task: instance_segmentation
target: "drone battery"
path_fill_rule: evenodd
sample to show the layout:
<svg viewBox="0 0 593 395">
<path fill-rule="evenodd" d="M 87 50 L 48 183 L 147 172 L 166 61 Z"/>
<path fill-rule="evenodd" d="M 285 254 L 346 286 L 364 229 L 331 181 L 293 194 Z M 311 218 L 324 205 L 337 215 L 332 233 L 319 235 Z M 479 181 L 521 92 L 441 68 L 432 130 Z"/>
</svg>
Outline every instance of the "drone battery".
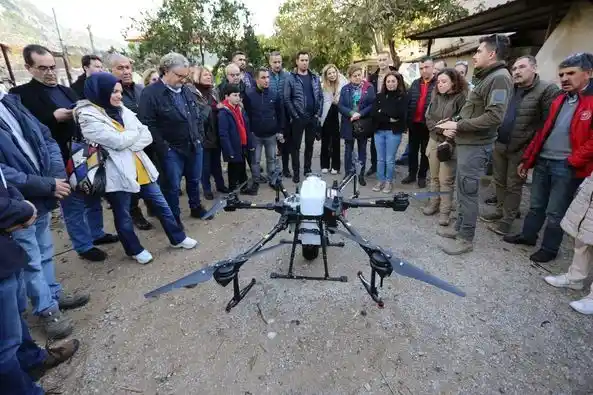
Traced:
<svg viewBox="0 0 593 395">
<path fill-rule="evenodd" d="M 324 205 L 326 198 L 326 182 L 316 176 L 308 176 L 303 183 L 300 193 L 300 213 L 307 216 L 322 216 L 324 209 Z"/>
<path fill-rule="evenodd" d="M 319 228 L 315 220 L 303 220 L 300 225 L 299 236 L 302 245 L 321 245 L 321 240 L 320 235 Z"/>
</svg>

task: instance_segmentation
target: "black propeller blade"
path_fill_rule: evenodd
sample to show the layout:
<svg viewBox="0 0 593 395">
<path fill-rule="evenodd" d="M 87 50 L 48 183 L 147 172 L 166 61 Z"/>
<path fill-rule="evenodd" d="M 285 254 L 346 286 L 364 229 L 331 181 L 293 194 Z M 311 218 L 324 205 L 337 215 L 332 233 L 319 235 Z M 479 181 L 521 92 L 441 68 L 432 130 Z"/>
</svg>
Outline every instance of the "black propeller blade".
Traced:
<svg viewBox="0 0 593 395">
<path fill-rule="evenodd" d="M 330 231 L 339 234 L 346 238 L 354 241 L 365 248 L 379 252 L 385 256 L 390 262 L 394 271 L 400 275 L 412 278 L 430 284 L 446 291 L 463 297 L 467 295 L 456 287 L 437 277 L 430 274 L 408 262 L 404 261 L 400 258 L 394 257 L 392 253 L 351 234 L 334 228 L 328 230 Z"/>
<path fill-rule="evenodd" d="M 421 200 L 436 197 L 443 195 L 449 194 L 452 192 L 413 192 L 409 193 L 405 192 L 399 192 L 408 197 L 413 198 L 417 200 Z M 354 200 L 361 201 L 383 200 L 393 198 L 393 194 L 392 196 L 388 196 L 384 197 L 380 196 L 374 197 L 368 197 L 358 198 Z"/>
<path fill-rule="evenodd" d="M 231 266 L 241 265 L 254 256 L 268 252 L 286 244 L 281 243 L 265 248 L 263 248 L 253 253 L 245 255 L 240 255 L 234 258 L 219 261 L 212 265 L 207 266 L 179 279 L 156 289 L 145 294 L 145 298 L 155 297 L 179 288 L 191 288 L 201 283 L 203 283 L 212 279 L 215 271 L 220 268 Z"/>
<path fill-rule="evenodd" d="M 238 186 L 238 187 L 216 203 L 207 211 L 201 216 L 201 219 L 205 219 L 211 217 L 226 207 L 228 199 L 233 196 L 238 195 L 241 189 L 246 185 L 248 181 L 245 182 Z"/>
</svg>

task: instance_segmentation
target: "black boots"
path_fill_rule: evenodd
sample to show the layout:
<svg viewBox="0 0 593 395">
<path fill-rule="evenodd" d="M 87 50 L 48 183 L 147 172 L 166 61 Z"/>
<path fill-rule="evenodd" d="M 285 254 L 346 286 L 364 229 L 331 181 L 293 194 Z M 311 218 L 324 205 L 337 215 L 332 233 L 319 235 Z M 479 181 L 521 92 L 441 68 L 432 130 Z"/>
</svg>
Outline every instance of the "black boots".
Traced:
<svg viewBox="0 0 593 395">
<path fill-rule="evenodd" d="M 360 185 L 362 186 L 366 186 L 367 184 L 365 178 L 365 167 L 363 166 L 360 172 L 358 179 Z"/>
</svg>

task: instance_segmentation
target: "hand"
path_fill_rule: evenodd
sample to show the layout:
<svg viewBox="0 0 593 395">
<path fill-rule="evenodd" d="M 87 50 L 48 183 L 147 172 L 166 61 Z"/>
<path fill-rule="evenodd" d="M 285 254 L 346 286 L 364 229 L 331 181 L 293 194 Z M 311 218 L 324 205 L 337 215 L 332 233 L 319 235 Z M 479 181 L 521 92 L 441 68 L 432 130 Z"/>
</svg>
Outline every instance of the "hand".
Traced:
<svg viewBox="0 0 593 395">
<path fill-rule="evenodd" d="M 440 120 L 435 124 L 438 125 L 439 125 L 450 120 L 450 118 L 446 118 L 441 120 Z"/>
<path fill-rule="evenodd" d="M 522 179 L 526 179 L 527 177 L 528 169 L 525 168 L 523 164 L 524 163 L 520 163 L 517 169 L 517 173 Z"/>
<path fill-rule="evenodd" d="M 445 122 L 438 124 L 435 126 L 441 129 L 446 129 L 454 131 L 457 130 L 457 122 L 449 121 L 445 121 Z"/>
<path fill-rule="evenodd" d="M 25 202 L 33 208 L 33 213 L 31 217 L 24 223 L 15 225 L 4 230 L 7 232 L 13 232 L 18 230 L 27 228 L 34 224 L 37 218 L 37 210 L 35 206 L 29 201 L 24 200 L 24 204 Z"/>
<path fill-rule="evenodd" d="M 455 130 L 446 129 L 448 130 L 444 130 L 443 133 L 444 136 L 452 139 L 455 138 L 456 133 Z"/>
<path fill-rule="evenodd" d="M 361 115 L 357 112 L 356 112 L 351 116 L 350 120 L 351 122 L 360 119 Z"/>
<path fill-rule="evenodd" d="M 398 119 L 390 118 L 389 117 L 390 123 L 393 123 L 398 122 Z"/>
<path fill-rule="evenodd" d="M 55 119 L 59 122 L 63 122 L 72 119 L 73 115 L 73 110 L 71 110 L 63 108 L 58 108 L 60 109 L 55 110 L 53 114 Z"/>
<path fill-rule="evenodd" d="M 223 103 L 219 103 L 215 106 L 219 109 L 220 109 L 224 107 L 224 104 Z"/>
<path fill-rule="evenodd" d="M 281 144 L 285 142 L 285 141 L 284 137 L 282 133 L 278 133 L 276 134 L 277 142 L 278 140 Z"/>
<path fill-rule="evenodd" d="M 62 199 L 70 195 L 71 191 L 70 185 L 66 182 L 66 180 L 59 179 L 55 179 L 55 189 L 54 196 L 58 198 L 58 199 Z"/>
</svg>

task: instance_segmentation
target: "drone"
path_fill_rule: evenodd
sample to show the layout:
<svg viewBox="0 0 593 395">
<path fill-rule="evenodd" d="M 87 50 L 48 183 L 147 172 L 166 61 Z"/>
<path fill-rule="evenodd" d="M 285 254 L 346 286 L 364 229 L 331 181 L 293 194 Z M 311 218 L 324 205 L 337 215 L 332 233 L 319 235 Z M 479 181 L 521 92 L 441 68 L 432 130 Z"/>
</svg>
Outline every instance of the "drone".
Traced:
<svg viewBox="0 0 593 395">
<path fill-rule="evenodd" d="M 233 297 L 228 303 L 225 310 L 229 312 L 243 299 L 257 281 L 253 278 L 244 288 L 240 288 L 239 275 L 240 268 L 252 257 L 272 250 L 284 245 L 292 245 L 287 274 L 273 272 L 269 276 L 274 279 L 314 280 L 348 282 L 347 276 L 330 276 L 328 266 L 327 247 L 344 247 L 344 242 L 330 242 L 330 235 L 340 235 L 357 243 L 368 256 L 371 270 L 369 282 L 360 271 L 356 274 L 369 295 L 381 309 L 385 305 L 379 295 L 377 284 L 382 288 L 384 278 L 391 276 L 392 272 L 427 283 L 464 298 L 465 293 L 456 287 L 395 256 L 391 252 L 364 239 L 346 218 L 346 211 L 351 208 L 390 208 L 396 212 L 403 212 L 408 208 L 410 197 L 419 199 L 438 195 L 442 193 L 395 193 L 391 199 L 360 199 L 357 187 L 359 170 L 357 165 L 356 170 L 347 175 L 340 183 L 336 179 L 330 188 L 319 175 L 310 173 L 303 182 L 299 192 L 298 185 L 294 194 L 289 194 L 282 184 L 282 178 L 279 172 L 275 173 L 270 182 L 276 192 L 275 202 L 271 203 L 255 203 L 239 199 L 239 192 L 246 182 L 217 202 L 201 217 L 206 218 L 212 216 L 221 210 L 232 212 L 245 209 L 274 211 L 280 215 L 278 223 L 254 245 L 235 257 L 223 260 L 193 272 L 188 275 L 145 294 L 145 298 L 152 298 L 179 288 L 192 288 L 213 278 L 220 285 L 224 287 L 233 282 Z M 317 258 L 321 249 L 325 275 L 319 277 L 294 275 L 294 260 L 299 244 L 305 260 L 311 261 Z M 274 237 L 286 230 L 293 234 L 292 240 L 283 239 L 273 246 L 264 248 Z M 345 198 L 343 192 L 351 182 L 353 186 L 353 194 L 351 198 Z M 338 229 L 339 224 L 343 226 L 346 231 Z"/>
</svg>

